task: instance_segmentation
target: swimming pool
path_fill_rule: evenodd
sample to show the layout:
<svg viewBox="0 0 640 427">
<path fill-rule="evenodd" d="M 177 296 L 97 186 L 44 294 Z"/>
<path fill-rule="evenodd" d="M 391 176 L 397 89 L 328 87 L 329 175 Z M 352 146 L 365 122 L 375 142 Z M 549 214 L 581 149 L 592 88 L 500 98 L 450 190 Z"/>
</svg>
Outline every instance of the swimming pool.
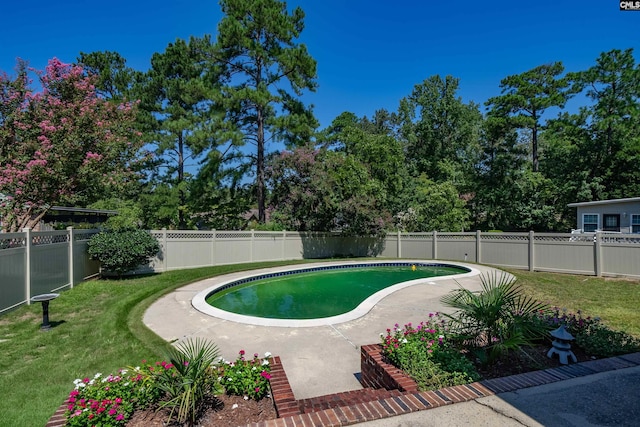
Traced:
<svg viewBox="0 0 640 427">
<path fill-rule="evenodd" d="M 345 322 L 360 317 L 365 314 L 380 300 L 391 293 L 403 288 L 421 284 L 428 285 L 444 278 L 459 277 L 478 274 L 476 270 L 467 266 L 419 261 L 404 261 L 400 262 L 340 262 L 300 267 L 287 267 L 265 273 L 248 273 L 242 277 L 225 281 L 204 290 L 193 298 L 192 305 L 201 312 L 217 317 L 242 323 L 273 326 L 314 326 Z"/>
</svg>

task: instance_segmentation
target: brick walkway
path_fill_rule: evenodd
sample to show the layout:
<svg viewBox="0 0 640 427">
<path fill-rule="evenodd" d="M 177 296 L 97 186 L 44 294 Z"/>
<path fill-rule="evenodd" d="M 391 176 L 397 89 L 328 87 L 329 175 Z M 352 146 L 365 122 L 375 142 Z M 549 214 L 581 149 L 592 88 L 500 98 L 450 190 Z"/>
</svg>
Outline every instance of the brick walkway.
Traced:
<svg viewBox="0 0 640 427">
<path fill-rule="evenodd" d="M 271 373 L 272 377 L 271 382 L 273 398 L 279 418 L 239 427 L 340 427 L 365 422 L 472 400 L 479 398 L 579 377 L 620 369 L 640 366 L 640 352 L 627 355 L 590 361 L 500 378 L 485 380 L 461 386 L 456 386 L 428 392 L 401 392 L 397 390 L 390 390 L 369 388 L 307 399 L 296 400 L 288 381 L 284 368 L 279 357 L 274 358 Z M 60 427 L 64 425 L 64 412 L 65 406 L 63 403 L 45 427 Z"/>
</svg>

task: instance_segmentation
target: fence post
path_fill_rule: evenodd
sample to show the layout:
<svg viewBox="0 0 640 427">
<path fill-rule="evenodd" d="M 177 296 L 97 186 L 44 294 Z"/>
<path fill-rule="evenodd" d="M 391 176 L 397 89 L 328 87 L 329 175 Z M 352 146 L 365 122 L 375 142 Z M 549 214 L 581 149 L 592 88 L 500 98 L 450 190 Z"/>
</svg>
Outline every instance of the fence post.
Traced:
<svg viewBox="0 0 640 427">
<path fill-rule="evenodd" d="M 31 229 L 27 227 L 22 230 L 25 234 L 25 293 L 27 304 L 30 305 L 31 303 L 31 250 L 32 242 Z"/>
<path fill-rule="evenodd" d="M 75 278 L 74 275 L 74 242 L 75 244 L 74 228 L 71 226 L 67 227 L 69 242 L 69 260 L 68 264 L 69 274 L 69 278 L 70 288 L 74 287 Z"/>
<path fill-rule="evenodd" d="M 528 259 L 529 267 L 529 271 L 532 272 L 535 270 L 535 246 L 534 231 L 529 231 L 529 261 Z"/>
<path fill-rule="evenodd" d="M 481 232 L 480 230 L 476 230 L 476 261 L 477 263 L 481 263 Z"/>
<path fill-rule="evenodd" d="M 254 229 L 251 229 L 251 235 L 250 254 L 250 262 L 253 262 L 254 256 L 254 251 L 255 237 L 255 233 Z"/>
<path fill-rule="evenodd" d="M 594 241 L 594 272 L 597 277 L 600 277 L 602 274 L 602 253 L 601 249 L 602 235 L 600 231 L 596 231 Z"/>
<path fill-rule="evenodd" d="M 167 262 L 168 255 L 167 240 L 167 230 L 166 228 L 162 228 L 162 251 L 163 257 L 162 262 L 163 260 L 163 271 L 166 272 L 168 263 Z"/>
<path fill-rule="evenodd" d="M 402 258 L 401 232 L 399 228 L 397 231 L 397 258 Z"/>
<path fill-rule="evenodd" d="M 437 231 L 434 230 L 432 233 L 433 237 L 432 244 L 432 255 L 434 260 L 437 259 L 438 259 L 437 250 Z"/>
<path fill-rule="evenodd" d="M 212 263 L 211 261 L 212 266 L 215 266 L 216 264 L 216 255 L 217 235 L 217 231 L 218 230 L 214 229 L 212 231 Z"/>
<path fill-rule="evenodd" d="M 286 230 L 283 230 L 282 250 L 282 260 L 285 260 L 286 248 Z"/>
</svg>

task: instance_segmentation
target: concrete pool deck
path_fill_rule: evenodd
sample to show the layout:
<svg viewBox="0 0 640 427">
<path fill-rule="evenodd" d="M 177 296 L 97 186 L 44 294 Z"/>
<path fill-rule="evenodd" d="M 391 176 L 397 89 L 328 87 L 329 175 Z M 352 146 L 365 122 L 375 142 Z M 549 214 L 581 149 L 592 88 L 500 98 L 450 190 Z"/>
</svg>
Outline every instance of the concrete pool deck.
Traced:
<svg viewBox="0 0 640 427">
<path fill-rule="evenodd" d="M 358 318 L 340 323 L 317 326 L 288 327 L 244 324 L 205 314 L 193 308 L 192 300 L 197 294 L 217 284 L 247 276 L 247 272 L 234 273 L 208 279 L 182 287 L 161 298 L 150 306 L 143 316 L 144 324 L 165 340 L 173 342 L 195 337 L 206 338 L 216 343 L 225 359 L 234 361 L 242 349 L 248 355 L 270 353 L 280 356 L 296 399 L 301 399 L 361 389 L 357 376 L 360 371 L 360 345 L 379 343 L 380 335 L 397 323 L 402 326 L 407 323 L 417 324 L 427 319 L 429 313 L 445 310 L 439 299 L 448 292 L 461 286 L 471 290 L 480 290 L 480 274 L 497 271 L 489 267 L 465 263 L 453 262 L 448 264 L 464 266 L 473 269 L 474 273 L 458 276 L 448 276 L 426 279 L 424 283 L 403 288 L 389 294 L 367 309 L 365 314 Z M 253 270 L 252 274 L 264 274 L 278 271 L 288 267 Z M 314 268 L 320 265 L 342 264 L 346 262 L 309 263 Z M 403 262 L 430 262 L 427 260 L 397 260 Z"/>
</svg>

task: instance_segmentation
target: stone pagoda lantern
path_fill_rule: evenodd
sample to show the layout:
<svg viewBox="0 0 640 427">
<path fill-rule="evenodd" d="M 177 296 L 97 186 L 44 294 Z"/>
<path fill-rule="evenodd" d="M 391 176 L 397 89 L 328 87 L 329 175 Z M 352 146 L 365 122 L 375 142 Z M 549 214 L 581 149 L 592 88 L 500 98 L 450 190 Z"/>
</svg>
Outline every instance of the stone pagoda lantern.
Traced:
<svg viewBox="0 0 640 427">
<path fill-rule="evenodd" d="M 562 325 L 555 330 L 550 332 L 550 334 L 554 339 L 552 342 L 552 347 L 547 354 L 547 357 L 552 358 L 554 354 L 558 355 L 561 364 L 568 364 L 568 357 L 575 363 L 577 359 L 575 355 L 571 350 L 571 346 L 570 342 L 574 340 L 574 337 L 566 330 L 564 325 Z"/>
</svg>

